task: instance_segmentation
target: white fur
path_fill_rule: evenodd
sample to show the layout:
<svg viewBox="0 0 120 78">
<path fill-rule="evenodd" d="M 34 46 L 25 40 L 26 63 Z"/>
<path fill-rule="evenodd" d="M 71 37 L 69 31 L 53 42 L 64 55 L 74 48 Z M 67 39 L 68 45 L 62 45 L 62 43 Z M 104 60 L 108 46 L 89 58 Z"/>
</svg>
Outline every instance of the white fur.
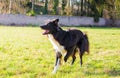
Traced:
<svg viewBox="0 0 120 78">
<path fill-rule="evenodd" d="M 60 45 L 54 38 L 53 36 L 49 34 L 48 36 L 50 41 L 52 44 L 54 49 L 58 51 L 59 53 L 60 51 L 62 55 L 63 54 L 67 51 L 64 49 L 64 46 Z"/>
<path fill-rule="evenodd" d="M 53 72 L 51 73 L 55 74 L 57 71 L 59 67 L 60 59 L 58 59 L 57 64 L 54 68 Z"/>
<path fill-rule="evenodd" d="M 63 46 L 58 43 L 50 33 L 48 36 L 48 37 L 53 46 L 53 48 L 57 51 L 55 52 L 59 52 L 63 55 L 65 52 L 66 54 L 66 51 Z M 57 64 L 54 68 L 53 72 L 52 72 L 54 75 L 57 71 L 59 67 L 60 61 L 62 59 L 58 58 Z"/>
</svg>

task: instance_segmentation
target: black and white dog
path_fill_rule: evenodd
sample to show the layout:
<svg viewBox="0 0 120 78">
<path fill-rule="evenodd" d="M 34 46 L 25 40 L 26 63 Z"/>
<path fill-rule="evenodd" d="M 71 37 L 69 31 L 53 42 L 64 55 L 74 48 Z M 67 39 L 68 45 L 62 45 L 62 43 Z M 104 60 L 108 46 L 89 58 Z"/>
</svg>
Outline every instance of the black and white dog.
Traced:
<svg viewBox="0 0 120 78">
<path fill-rule="evenodd" d="M 58 69 L 59 65 L 61 61 L 62 56 L 65 52 L 66 53 L 64 57 L 64 61 L 66 62 L 69 57 L 72 56 L 72 60 L 71 64 L 73 64 L 76 58 L 75 54 L 77 50 L 77 48 L 80 56 L 80 63 L 82 66 L 82 57 L 85 52 L 85 51 L 89 53 L 89 43 L 87 35 L 80 31 L 81 30 L 74 29 L 70 29 L 67 31 L 64 30 L 58 25 L 59 19 L 55 19 L 51 21 L 46 24 L 47 25 L 40 26 L 41 30 L 42 29 L 46 31 L 42 34 L 45 35 L 47 35 L 54 48 L 56 52 L 56 61 L 55 66 L 53 72 L 53 73 L 57 73 L 56 72 Z"/>
</svg>

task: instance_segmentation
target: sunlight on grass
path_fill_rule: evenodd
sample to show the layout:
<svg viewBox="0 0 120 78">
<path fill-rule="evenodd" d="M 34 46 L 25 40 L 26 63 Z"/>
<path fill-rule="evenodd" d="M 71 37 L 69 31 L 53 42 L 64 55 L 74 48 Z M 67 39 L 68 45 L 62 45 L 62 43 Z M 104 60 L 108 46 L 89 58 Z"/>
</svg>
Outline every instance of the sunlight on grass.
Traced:
<svg viewBox="0 0 120 78">
<path fill-rule="evenodd" d="M 77 54 L 77 58 L 74 65 L 72 66 L 70 66 L 71 58 L 69 59 L 67 63 L 63 64 L 55 75 L 51 74 L 52 70 L 53 70 L 55 58 L 55 54 L 52 46 L 47 38 L 47 37 L 42 35 L 42 30 L 38 27 L 14 27 L 4 26 L 0 26 L 0 78 L 119 78 L 120 76 L 120 29 L 118 28 L 93 28 L 73 27 L 76 28 L 88 33 L 90 44 L 90 55 L 85 54 L 85 55 L 83 59 L 83 67 L 80 66 L 79 60 L 79 56 Z M 68 29 L 68 27 L 63 28 L 66 29 Z"/>
</svg>

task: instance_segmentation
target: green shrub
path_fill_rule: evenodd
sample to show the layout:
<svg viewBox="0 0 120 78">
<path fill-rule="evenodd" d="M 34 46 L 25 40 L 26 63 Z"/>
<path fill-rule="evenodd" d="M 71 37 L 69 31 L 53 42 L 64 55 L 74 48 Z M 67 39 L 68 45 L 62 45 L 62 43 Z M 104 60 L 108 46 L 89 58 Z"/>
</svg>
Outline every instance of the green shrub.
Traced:
<svg viewBox="0 0 120 78">
<path fill-rule="evenodd" d="M 37 14 L 33 11 L 35 10 L 31 10 L 27 12 L 27 15 L 30 16 L 35 16 Z"/>
</svg>

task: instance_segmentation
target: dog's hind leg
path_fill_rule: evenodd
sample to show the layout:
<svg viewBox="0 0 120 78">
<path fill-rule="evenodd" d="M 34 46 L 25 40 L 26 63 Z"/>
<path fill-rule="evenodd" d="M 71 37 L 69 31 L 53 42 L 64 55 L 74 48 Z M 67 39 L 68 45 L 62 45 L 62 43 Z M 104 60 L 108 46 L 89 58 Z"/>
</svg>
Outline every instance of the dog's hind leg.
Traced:
<svg viewBox="0 0 120 78">
<path fill-rule="evenodd" d="M 80 61 L 81 59 L 80 63 L 82 67 L 83 62 L 82 58 L 83 54 L 82 52 L 80 55 Z"/>
<path fill-rule="evenodd" d="M 71 65 L 73 65 L 75 60 L 76 60 L 76 56 L 75 55 L 77 51 L 76 49 L 77 49 L 76 47 L 75 50 L 73 52 L 72 56 L 72 60 Z"/>
<path fill-rule="evenodd" d="M 61 60 L 62 54 L 60 52 L 56 52 L 56 61 L 53 72 L 51 73 L 55 74 L 57 71 L 61 62 Z"/>
<path fill-rule="evenodd" d="M 85 40 L 84 39 L 79 43 L 78 44 L 79 53 L 80 59 L 80 63 L 82 67 L 83 62 L 82 57 L 85 51 Z"/>
<path fill-rule="evenodd" d="M 71 47 L 67 49 L 67 52 L 65 56 L 64 57 L 64 61 L 67 62 L 67 60 L 70 56 L 71 54 L 72 56 L 72 52 L 73 52 L 75 48 L 73 47 Z"/>
</svg>

